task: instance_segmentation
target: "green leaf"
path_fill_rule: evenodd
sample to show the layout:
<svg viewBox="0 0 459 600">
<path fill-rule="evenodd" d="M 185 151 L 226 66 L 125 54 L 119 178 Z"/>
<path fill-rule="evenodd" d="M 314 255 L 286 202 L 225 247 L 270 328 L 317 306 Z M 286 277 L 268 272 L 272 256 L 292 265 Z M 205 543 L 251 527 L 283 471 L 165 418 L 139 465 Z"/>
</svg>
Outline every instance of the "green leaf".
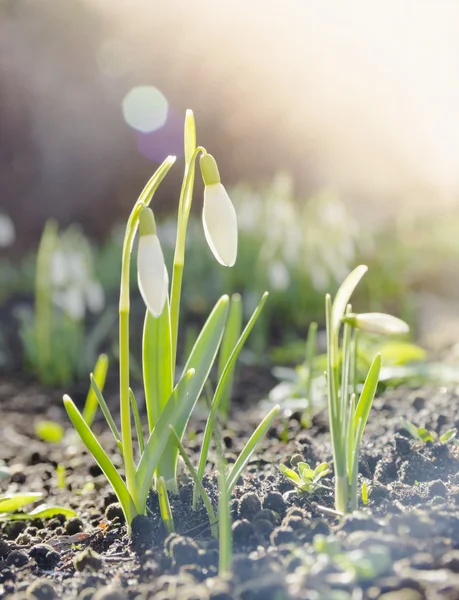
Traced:
<svg viewBox="0 0 459 600">
<path fill-rule="evenodd" d="M 37 500 L 42 498 L 43 494 L 38 492 L 39 493 L 26 493 L 10 494 L 4 495 L 0 497 L 0 512 L 10 513 L 11 512 L 16 512 L 20 508 Z"/>
<path fill-rule="evenodd" d="M 192 158 L 194 152 L 196 148 L 196 130 L 194 116 L 192 111 L 189 108 L 186 112 L 184 134 L 185 163 L 189 164 Z"/>
<path fill-rule="evenodd" d="M 167 298 L 163 313 L 155 319 L 147 309 L 146 313 L 143 332 L 143 376 L 145 395 L 149 426 L 149 431 L 152 430 L 172 393 L 173 387 L 172 347 L 169 300 Z"/>
<path fill-rule="evenodd" d="M 231 373 L 235 363 L 249 335 L 259 316 L 268 297 L 268 293 L 265 292 L 238 340 L 223 370 L 217 385 L 205 429 L 201 450 L 198 472 L 199 477 L 202 478 L 204 473 L 215 420 L 217 416 L 222 395 L 226 385 L 227 380 Z"/>
<path fill-rule="evenodd" d="M 49 420 L 40 420 L 35 425 L 35 432 L 37 436 L 46 442 L 51 443 L 59 443 L 63 439 L 65 431 L 63 427 L 59 423 Z"/>
<path fill-rule="evenodd" d="M 228 314 L 229 304 L 229 296 L 224 296 L 219 299 L 203 327 L 193 348 L 184 369 L 184 372 L 194 368 L 195 373 L 188 390 L 191 397 L 190 406 L 181 410 L 176 421 L 172 424 L 178 436 L 182 439 L 187 424 L 194 406 L 197 401 L 208 378 L 216 357 L 222 338 Z M 160 475 L 164 476 L 167 482 L 175 479 L 175 474 L 178 455 L 178 449 L 172 440 L 164 449 L 164 454 L 158 467 Z M 173 396 L 168 402 L 175 401 Z"/>
<path fill-rule="evenodd" d="M 31 511 L 26 513 L 19 512 L 11 514 L 0 514 L 0 520 L 6 521 L 21 520 L 48 519 L 55 517 L 57 515 L 64 515 L 67 519 L 78 515 L 73 509 L 70 509 L 65 507 L 43 504 Z"/>
<path fill-rule="evenodd" d="M 69 417 L 82 440 L 97 462 L 112 486 L 123 508 L 127 521 L 131 522 L 136 513 L 134 505 L 125 483 L 95 436 L 89 427 L 81 414 L 69 396 L 65 395 L 63 399 L 65 407 Z"/>
<path fill-rule="evenodd" d="M 108 369 L 108 356 L 105 354 L 100 354 L 95 365 L 93 377 L 98 389 L 99 389 L 102 394 L 104 388 Z M 83 412 L 83 417 L 89 426 L 92 425 L 97 410 L 98 402 L 98 398 L 93 386 L 91 384 L 87 395 Z"/>
<path fill-rule="evenodd" d="M 231 299 L 228 317 L 222 340 L 219 357 L 218 366 L 218 380 L 220 379 L 227 363 L 236 345 L 241 333 L 243 314 L 241 296 L 238 294 L 234 294 Z M 225 384 L 221 392 L 222 396 L 220 400 L 220 410 L 227 419 L 229 413 L 235 365 L 235 361 L 226 379 Z"/>
<path fill-rule="evenodd" d="M 439 441 L 442 443 L 446 443 L 452 440 L 456 437 L 457 433 L 457 430 L 458 429 L 454 428 L 449 430 L 442 435 L 440 436 Z"/>
<path fill-rule="evenodd" d="M 434 443 L 436 436 L 437 435 L 433 432 L 428 431 L 426 428 L 422 427 L 418 428 L 418 435 L 421 440 L 425 443 L 430 442 Z"/>
<path fill-rule="evenodd" d="M 353 292 L 361 279 L 368 269 L 364 264 L 357 267 L 349 274 L 341 285 L 337 293 L 333 302 L 331 323 L 333 335 L 336 335 L 340 327 L 341 321 L 345 313 L 348 303 Z"/>
<path fill-rule="evenodd" d="M 94 391 L 100 407 L 110 429 L 116 441 L 121 454 L 123 453 L 123 449 L 122 444 L 121 435 L 112 417 L 109 409 L 101 392 L 99 388 L 96 380 L 93 374 L 90 374 L 91 385 Z"/>
<path fill-rule="evenodd" d="M 248 441 L 239 455 L 230 472 L 227 481 L 227 485 L 228 493 L 231 493 L 238 480 L 241 475 L 243 470 L 248 462 L 274 421 L 280 410 L 279 406 L 275 406 L 266 416 L 257 428 Z"/>
<path fill-rule="evenodd" d="M 208 515 L 213 538 L 218 538 L 218 534 L 217 519 L 208 495 L 195 469 L 182 444 L 180 439 L 172 426 L 170 426 L 171 433 L 178 447 L 180 453 L 189 471 L 195 485 L 202 499 Z"/>
<path fill-rule="evenodd" d="M 404 418 L 401 418 L 401 421 L 402 425 L 407 431 L 410 434 L 413 439 L 417 440 L 421 440 L 421 438 L 418 432 L 418 428 L 411 422 Z"/>
<path fill-rule="evenodd" d="M 175 529 L 174 522 L 171 509 L 166 485 L 163 477 L 159 477 L 157 482 L 157 486 L 159 505 L 161 517 L 164 524 L 166 528 L 169 533 L 174 533 Z"/>
<path fill-rule="evenodd" d="M 142 454 L 145 446 L 141 420 L 139 411 L 136 399 L 134 394 L 131 388 L 129 388 L 129 395 L 131 406 L 132 411 L 134 418 L 134 420 L 139 447 L 140 454 Z"/>
<path fill-rule="evenodd" d="M 279 468 L 282 474 L 289 479 L 296 485 L 300 487 L 303 483 L 298 474 L 292 469 L 288 467 L 285 464 L 281 464 Z"/>
<path fill-rule="evenodd" d="M 377 388 L 381 366 L 381 355 L 377 354 L 374 359 L 366 378 L 362 390 L 356 409 L 354 417 L 354 423 L 356 428 L 361 419 L 361 430 L 356 442 L 356 448 L 357 454 L 361 441 L 362 437 L 368 418 Z"/>
<path fill-rule="evenodd" d="M 368 487 L 366 481 L 363 481 L 361 491 L 362 501 L 364 505 L 368 505 Z"/>
<path fill-rule="evenodd" d="M 164 410 L 149 437 L 137 468 L 136 475 L 136 484 L 139 491 L 140 504 L 140 512 L 144 511 L 148 494 L 152 484 L 153 476 L 170 435 L 169 425 L 174 425 L 179 419 L 181 411 L 191 411 L 196 401 L 192 392 L 191 385 L 195 375 L 194 369 L 191 369 L 181 378 L 174 390 Z"/>
</svg>

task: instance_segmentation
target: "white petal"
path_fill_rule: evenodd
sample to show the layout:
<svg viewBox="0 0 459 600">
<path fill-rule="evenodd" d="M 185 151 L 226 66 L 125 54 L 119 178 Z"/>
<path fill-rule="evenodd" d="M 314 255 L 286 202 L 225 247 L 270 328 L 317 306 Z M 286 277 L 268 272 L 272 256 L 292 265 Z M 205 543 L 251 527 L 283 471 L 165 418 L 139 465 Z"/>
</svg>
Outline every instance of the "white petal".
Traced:
<svg viewBox="0 0 459 600">
<path fill-rule="evenodd" d="M 168 291 L 168 275 L 162 251 L 158 237 L 153 234 L 140 236 L 139 241 L 137 266 L 138 272 L 138 284 L 143 299 L 150 313 L 155 317 L 159 317 L 163 310 Z"/>
<path fill-rule="evenodd" d="M 218 262 L 225 266 L 234 266 L 237 255 L 237 243 L 238 239 L 237 220 L 235 209 L 223 185 L 220 183 L 205 187 L 204 195 L 203 218 L 204 231 L 207 242 Z"/>
<path fill-rule="evenodd" d="M 355 316 L 355 326 L 367 332 L 379 334 L 405 334 L 409 332 L 409 326 L 402 320 L 391 315 L 380 313 L 362 313 Z"/>
</svg>

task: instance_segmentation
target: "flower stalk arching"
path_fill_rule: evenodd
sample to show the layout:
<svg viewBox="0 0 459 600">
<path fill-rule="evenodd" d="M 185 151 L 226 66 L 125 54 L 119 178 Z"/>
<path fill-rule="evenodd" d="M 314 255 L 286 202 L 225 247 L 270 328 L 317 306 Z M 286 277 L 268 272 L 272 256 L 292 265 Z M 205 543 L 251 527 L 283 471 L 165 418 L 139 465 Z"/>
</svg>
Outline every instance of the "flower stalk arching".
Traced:
<svg viewBox="0 0 459 600">
<path fill-rule="evenodd" d="M 185 255 L 185 247 L 187 227 L 192 201 L 192 192 L 194 184 L 195 168 L 196 159 L 200 154 L 207 155 L 206 149 L 200 146 L 193 150 L 190 159 L 186 162 L 184 178 L 182 184 L 179 203 L 176 241 L 174 255 L 172 276 L 170 304 L 171 335 L 172 343 L 172 363 L 175 370 L 179 319 L 181 293 L 183 274 Z M 187 145 L 187 140 L 185 137 L 185 148 Z M 194 132 L 194 119 L 192 128 Z"/>
<path fill-rule="evenodd" d="M 135 507 L 139 511 L 139 501 L 136 483 L 136 474 L 133 451 L 129 389 L 130 388 L 129 367 L 129 325 L 130 303 L 130 262 L 132 247 L 139 220 L 140 213 L 143 208 L 148 206 L 156 190 L 175 161 L 175 157 L 169 155 L 146 185 L 134 206 L 128 219 L 123 243 L 121 273 L 119 312 L 119 370 L 120 404 L 121 433 L 126 479 L 126 485 Z"/>
</svg>

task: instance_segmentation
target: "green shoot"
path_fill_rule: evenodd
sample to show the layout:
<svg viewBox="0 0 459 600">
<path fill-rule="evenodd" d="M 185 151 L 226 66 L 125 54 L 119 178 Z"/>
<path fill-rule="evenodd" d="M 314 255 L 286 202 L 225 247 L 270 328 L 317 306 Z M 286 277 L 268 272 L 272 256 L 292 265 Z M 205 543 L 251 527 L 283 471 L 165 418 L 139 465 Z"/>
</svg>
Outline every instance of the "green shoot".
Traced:
<svg viewBox="0 0 459 600">
<path fill-rule="evenodd" d="M 98 399 L 93 385 L 90 385 L 83 410 L 83 417 L 89 426 L 91 426 L 94 420 L 98 405 Z M 96 384 L 101 393 L 103 392 L 108 368 L 108 356 L 105 354 L 100 354 L 95 365 L 93 377 Z"/>
<path fill-rule="evenodd" d="M 58 423 L 53 421 L 47 420 L 39 420 L 35 425 L 35 432 L 37 436 L 41 439 L 46 442 L 55 444 L 61 442 L 64 436 L 65 431 L 63 427 Z"/>
<path fill-rule="evenodd" d="M 299 461 L 296 466 L 296 469 L 290 468 L 283 464 L 280 465 L 280 470 L 283 475 L 289 479 L 292 484 L 296 487 L 299 492 L 311 494 L 321 487 L 327 487 L 322 484 L 321 479 L 330 473 L 330 471 L 328 463 L 322 463 L 314 469 L 309 466 L 309 464 Z"/>
<path fill-rule="evenodd" d="M 160 511 L 163 522 L 169 534 L 175 532 L 175 528 L 171 509 L 166 485 L 163 477 L 159 477 L 157 483 L 157 487 L 159 502 Z"/>
<path fill-rule="evenodd" d="M 222 377 L 223 372 L 228 361 L 241 333 L 243 313 L 241 296 L 235 293 L 231 298 L 230 306 L 227 323 L 222 341 L 219 355 L 218 370 L 218 380 Z M 230 403 L 232 391 L 234 374 L 234 365 L 227 377 L 226 382 L 221 393 L 221 397 L 219 402 L 221 414 L 227 419 L 229 415 Z"/>
</svg>

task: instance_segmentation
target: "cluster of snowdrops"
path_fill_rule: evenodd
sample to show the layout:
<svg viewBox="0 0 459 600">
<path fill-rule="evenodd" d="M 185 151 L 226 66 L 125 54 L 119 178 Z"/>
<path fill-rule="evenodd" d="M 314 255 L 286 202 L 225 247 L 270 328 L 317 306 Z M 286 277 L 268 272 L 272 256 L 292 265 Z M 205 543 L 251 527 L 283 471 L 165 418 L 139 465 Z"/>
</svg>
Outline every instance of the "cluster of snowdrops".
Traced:
<svg viewBox="0 0 459 600">
<path fill-rule="evenodd" d="M 185 122 L 185 168 L 179 203 L 175 249 L 171 278 L 166 267 L 150 203 L 159 185 L 176 160 L 169 156 L 148 182 L 134 206 L 128 219 L 123 246 L 119 310 L 120 430 L 116 425 L 95 378 L 91 376 L 91 383 L 101 409 L 114 436 L 124 464 L 124 477 L 120 474 L 88 423 L 68 395 L 64 397 L 64 403 L 71 421 L 116 493 L 129 525 L 137 515 L 146 514 L 148 497 L 152 489 L 157 489 L 162 518 L 167 528 L 174 528 L 168 494 L 177 492 L 177 462 L 181 454 L 194 482 L 193 506 L 202 501 L 208 513 L 212 534 L 220 539 L 220 571 L 228 570 L 231 563 L 231 519 L 228 506 L 232 491 L 244 468 L 275 419 L 279 409 L 275 406 L 264 418 L 247 442 L 235 463 L 230 466 L 225 463 L 218 423 L 218 411 L 229 385 L 237 358 L 259 315 L 267 298 L 265 293 L 242 331 L 235 331 L 229 296 L 221 296 L 204 325 L 180 373 L 177 368 L 177 345 L 187 225 L 191 207 L 197 160 L 205 188 L 202 217 L 206 241 L 217 260 L 223 267 L 232 267 L 236 262 L 238 233 L 236 211 L 221 181 L 216 161 L 203 147 L 197 145 L 193 112 L 187 111 Z M 345 513 L 356 509 L 358 504 L 358 460 L 360 444 L 376 390 L 381 364 L 380 356 L 376 355 L 361 389 L 355 378 L 358 331 L 363 329 L 378 333 L 405 333 L 408 328 L 404 322 L 392 316 L 378 313 L 355 314 L 349 303 L 352 292 L 367 269 L 361 264 L 346 278 L 333 301 L 326 295 L 328 409 L 332 441 L 336 510 Z M 148 426 L 145 436 L 137 402 L 130 386 L 130 345 L 129 326 L 130 296 L 129 279 L 132 248 L 137 231 L 139 235 L 137 262 L 138 286 L 146 307 L 142 344 L 143 383 Z M 224 345 L 224 360 L 210 404 L 198 465 L 193 465 L 181 442 L 195 404 L 203 392 L 218 354 L 220 364 Z M 314 469 L 303 463 L 298 465 L 298 473 L 284 467 L 283 471 L 300 490 L 309 489 L 305 483 L 318 481 L 330 471 L 326 463 Z M 213 506 L 203 483 L 211 443 L 217 450 L 219 500 L 218 507 Z"/>
</svg>

